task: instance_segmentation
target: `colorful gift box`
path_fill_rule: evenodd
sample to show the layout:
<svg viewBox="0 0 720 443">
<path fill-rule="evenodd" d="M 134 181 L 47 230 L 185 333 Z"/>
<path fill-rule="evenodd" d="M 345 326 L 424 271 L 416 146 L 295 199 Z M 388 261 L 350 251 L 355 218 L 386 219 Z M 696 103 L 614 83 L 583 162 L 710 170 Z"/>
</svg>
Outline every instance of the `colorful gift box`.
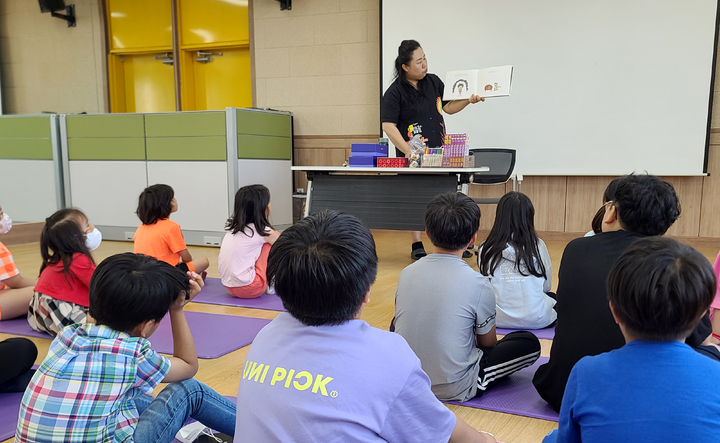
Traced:
<svg viewBox="0 0 720 443">
<path fill-rule="evenodd" d="M 377 158 L 377 167 L 392 168 L 403 168 L 408 166 L 408 159 L 403 157 L 393 158 L 389 158 L 385 157 L 385 158 L 379 157 L 381 158 Z"/>
</svg>

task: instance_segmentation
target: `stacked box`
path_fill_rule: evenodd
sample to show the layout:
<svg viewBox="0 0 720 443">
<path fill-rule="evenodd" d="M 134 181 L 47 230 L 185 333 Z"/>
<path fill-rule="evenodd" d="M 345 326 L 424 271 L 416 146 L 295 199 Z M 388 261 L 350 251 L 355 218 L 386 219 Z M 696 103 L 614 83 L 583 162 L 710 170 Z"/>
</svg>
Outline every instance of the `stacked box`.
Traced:
<svg viewBox="0 0 720 443">
<path fill-rule="evenodd" d="M 377 158 L 377 167 L 392 168 L 401 168 L 408 167 L 408 159 L 403 157 L 393 158 L 387 158 L 389 157 L 384 158 L 380 157 L 381 158 Z"/>
<path fill-rule="evenodd" d="M 351 146 L 351 155 L 349 159 L 349 166 L 354 167 L 373 167 L 377 166 L 377 159 L 387 157 L 388 153 L 388 145 L 369 143 L 353 143 Z"/>
<path fill-rule="evenodd" d="M 351 156 L 349 159 L 349 167 L 376 167 L 376 161 L 377 157 L 361 157 Z"/>
<path fill-rule="evenodd" d="M 467 134 L 446 134 L 443 147 L 444 149 L 444 156 L 442 162 L 442 167 L 455 168 L 460 168 L 465 167 L 466 158 L 469 154 L 469 138 Z"/>
</svg>

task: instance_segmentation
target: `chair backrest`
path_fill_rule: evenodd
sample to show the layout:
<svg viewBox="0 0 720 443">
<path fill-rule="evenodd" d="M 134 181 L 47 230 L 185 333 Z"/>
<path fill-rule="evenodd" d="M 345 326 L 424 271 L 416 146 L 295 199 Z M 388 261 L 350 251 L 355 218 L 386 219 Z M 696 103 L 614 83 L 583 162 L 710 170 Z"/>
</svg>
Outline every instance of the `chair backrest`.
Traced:
<svg viewBox="0 0 720 443">
<path fill-rule="evenodd" d="M 514 170 L 516 155 L 515 149 L 501 148 L 471 148 L 470 153 L 475 156 L 475 167 L 488 166 L 490 170 L 486 172 L 475 173 L 473 177 L 473 183 L 480 184 L 496 184 L 506 182 L 511 176 Z"/>
</svg>

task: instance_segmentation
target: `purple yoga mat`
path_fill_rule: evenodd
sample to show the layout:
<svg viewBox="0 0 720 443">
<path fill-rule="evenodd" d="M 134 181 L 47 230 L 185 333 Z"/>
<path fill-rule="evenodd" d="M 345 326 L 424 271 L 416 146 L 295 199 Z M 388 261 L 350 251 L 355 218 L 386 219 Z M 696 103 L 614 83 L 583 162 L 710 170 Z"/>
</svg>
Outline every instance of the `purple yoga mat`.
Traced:
<svg viewBox="0 0 720 443">
<path fill-rule="evenodd" d="M 198 303 L 233 306 L 278 311 L 286 311 L 280 298 L 274 294 L 266 294 L 254 299 L 242 299 L 231 296 L 222 284 L 220 278 L 206 278 L 205 285 L 202 290 L 193 301 Z"/>
<path fill-rule="evenodd" d="M 198 357 L 210 359 L 219 357 L 251 343 L 257 334 L 270 320 L 264 319 L 186 311 L 185 314 L 195 342 Z M 169 320 L 166 316 L 161 323 L 157 330 L 149 339 L 154 350 L 161 353 L 172 354 L 173 348 L 172 333 Z M 50 335 L 35 331 L 29 326 L 26 318 L 0 321 L 0 332 L 17 335 L 53 339 Z"/>
<path fill-rule="evenodd" d="M 19 392 L 20 393 L 12 393 L 0 394 L 0 441 L 3 441 L 14 436 L 18 419 L 18 415 L 23 393 Z"/>
<path fill-rule="evenodd" d="M 54 337 L 46 333 L 33 330 L 29 324 L 26 317 L 21 317 L 16 319 L 0 321 L 0 333 L 4 333 L 16 335 L 49 339 L 53 339 Z"/>
<path fill-rule="evenodd" d="M 236 316 L 212 314 L 197 312 L 186 311 L 185 314 L 195 342 L 198 357 L 208 359 L 217 358 L 251 343 L 257 334 L 271 320 Z M 172 354 L 173 348 L 172 332 L 169 318 L 165 317 L 156 331 L 149 339 L 152 349 L 162 353 Z"/>
<path fill-rule="evenodd" d="M 553 421 L 558 421 L 558 414 L 539 396 L 532 383 L 532 378 L 538 367 L 548 361 L 548 357 L 541 357 L 531 366 L 523 369 L 499 381 L 481 397 L 474 398 L 463 403 L 455 402 L 447 402 L 454 404 L 470 407 L 541 419 Z"/>
<path fill-rule="evenodd" d="M 528 331 L 532 333 L 539 339 L 548 339 L 553 340 L 555 333 L 555 325 L 547 328 L 534 330 L 530 329 L 514 329 L 496 328 L 496 334 L 501 335 L 506 335 L 511 332 L 522 330 Z"/>
</svg>

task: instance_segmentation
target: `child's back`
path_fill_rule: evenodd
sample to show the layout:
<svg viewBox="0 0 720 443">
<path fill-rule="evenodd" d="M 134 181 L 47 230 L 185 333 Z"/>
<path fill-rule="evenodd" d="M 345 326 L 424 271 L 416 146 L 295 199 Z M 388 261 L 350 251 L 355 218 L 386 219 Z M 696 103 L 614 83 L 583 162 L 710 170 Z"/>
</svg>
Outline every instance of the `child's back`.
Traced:
<svg viewBox="0 0 720 443">
<path fill-rule="evenodd" d="M 720 432 L 720 389 L 713 388 L 708 381 L 720 379 L 720 363 L 700 354 L 684 343 L 676 342 L 651 342 L 638 340 L 605 354 L 581 359 L 575 366 L 568 381 L 563 400 L 559 433 L 581 437 L 584 443 L 623 441 L 643 441 L 652 442 L 671 441 L 704 442 L 716 441 Z M 572 421 L 564 421 L 569 416 L 573 417 Z M 581 441 L 577 438 L 563 441 Z"/>
<path fill-rule="evenodd" d="M 475 345 L 475 335 L 489 333 L 493 330 L 495 314 L 495 299 L 491 290 L 483 284 L 482 276 L 476 272 L 461 258 L 446 254 L 430 254 L 405 268 L 400 274 L 395 303 L 395 332 L 403 336 L 423 364 L 423 369 L 431 379 L 433 393 L 441 400 L 467 401 L 477 394 L 477 377 L 482 351 Z"/>
<path fill-rule="evenodd" d="M 496 298 L 497 308 L 497 327 L 519 329 L 539 329 L 547 327 L 556 320 L 557 315 L 554 310 L 555 300 L 548 295 L 551 289 L 552 266 L 546 244 L 537 236 L 534 226 L 534 208 L 529 198 L 522 193 L 513 191 L 504 195 L 498 203 L 494 225 L 478 253 L 478 267 L 486 285 L 492 288 Z"/>
<path fill-rule="evenodd" d="M 517 269 L 516 262 L 517 257 L 515 247 L 508 245 L 502 252 L 502 259 L 492 275 L 482 276 L 485 285 L 491 287 L 495 295 L 497 312 L 496 325 L 501 328 L 524 329 L 539 329 L 547 327 L 557 319 L 557 313 L 553 308 L 557 302 L 546 294 L 551 291 L 552 284 L 551 277 L 551 262 L 547 248 L 543 240 L 538 238 L 538 248 L 542 262 L 548 274 L 547 278 L 534 276 L 527 271 L 527 266 L 521 263 L 521 269 Z M 478 256 L 482 254 L 483 248 L 481 244 Z"/>
<path fill-rule="evenodd" d="M 174 266 L 178 264 L 180 260 L 180 252 L 187 249 L 179 224 L 166 218 L 159 220 L 153 224 L 143 224 L 138 227 L 134 236 L 134 247 L 133 252 L 150 256 Z"/>
<path fill-rule="evenodd" d="M 620 349 L 580 359 L 574 366 L 567 381 L 561 406 L 558 430 L 546 436 L 545 443 L 556 441 L 594 443 L 616 441 L 679 441 L 696 442 L 717 441 L 720 430 L 720 391 L 710 385 L 720 377 L 720 349 L 711 345 L 692 348 L 684 341 L 707 311 L 716 290 L 715 278 L 707 259 L 696 251 L 669 238 L 649 237 L 635 242 L 617 259 L 607 278 L 607 295 L 613 319 L 618 325 L 626 342 Z"/>
<path fill-rule="evenodd" d="M 270 212 L 270 193 L 267 187 L 258 184 L 241 187 L 235 195 L 233 213 L 226 223 L 226 233 L 222 242 L 218 259 L 218 265 L 222 282 L 231 295 L 241 298 L 253 298 L 261 296 L 269 287 L 266 276 L 267 260 L 271 246 L 279 236 L 278 232 L 272 229 L 268 219 Z"/>
<path fill-rule="evenodd" d="M 96 323 L 74 324 L 63 329 L 51 344 L 47 355 L 33 377 L 22 399 L 16 431 L 16 442 L 46 442 L 81 443 L 119 441 L 170 442 L 189 416 L 223 432 L 232 434 L 235 416 L 235 406 L 201 383 L 191 378 L 197 372 L 197 356 L 183 308 L 200 290 L 203 281 L 197 274 L 184 272 L 150 257 L 127 253 L 109 257 L 98 266 L 90 285 L 90 312 Z M 167 314 L 170 318 L 173 340 L 173 357 L 163 356 L 152 350 L 148 340 Z M 170 383 L 154 399 L 149 395 L 160 382 Z"/>
<path fill-rule="evenodd" d="M 55 442 L 122 441 L 133 435 L 134 421 L 138 416 L 134 400 L 138 396 L 151 392 L 164 378 L 170 367 L 168 360 L 150 349 L 150 343 L 146 340 L 93 324 L 77 324 L 62 330 L 51 344 L 47 356 L 28 387 L 21 403 L 16 438 L 16 442 L 51 441 Z M 79 402 L 91 402 L 91 407 L 78 408 Z M 50 422 L 42 417 L 54 417 Z"/>
</svg>

